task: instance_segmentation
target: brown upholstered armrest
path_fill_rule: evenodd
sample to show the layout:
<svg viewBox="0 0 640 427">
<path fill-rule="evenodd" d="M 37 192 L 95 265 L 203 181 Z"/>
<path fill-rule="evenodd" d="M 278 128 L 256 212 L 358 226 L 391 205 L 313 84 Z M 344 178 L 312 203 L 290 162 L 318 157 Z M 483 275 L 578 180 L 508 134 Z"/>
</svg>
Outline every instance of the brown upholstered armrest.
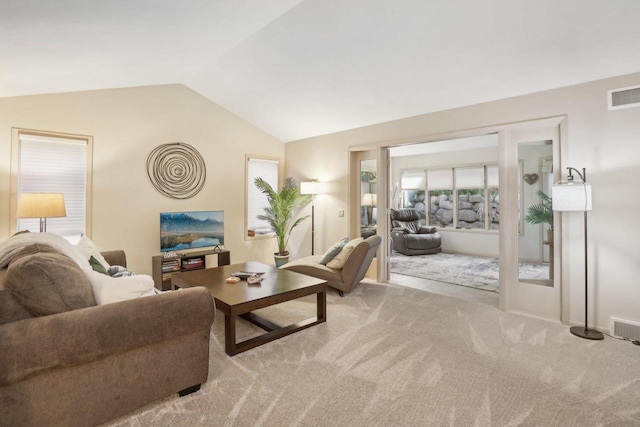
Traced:
<svg viewBox="0 0 640 427">
<path fill-rule="evenodd" d="M 110 251 L 101 251 L 102 256 L 103 256 L 109 265 L 116 265 L 120 266 L 125 267 L 127 266 L 126 261 L 126 256 L 124 250 L 114 250 Z"/>
<path fill-rule="evenodd" d="M 214 301 L 209 291 L 201 286 L 132 300 L 75 310 L 54 315 L 21 320 L 0 326 L 0 386 L 8 385 L 35 375 L 42 371 L 79 365 L 138 348 L 196 333 L 202 333 L 204 339 L 208 336 L 214 317 Z"/>
</svg>

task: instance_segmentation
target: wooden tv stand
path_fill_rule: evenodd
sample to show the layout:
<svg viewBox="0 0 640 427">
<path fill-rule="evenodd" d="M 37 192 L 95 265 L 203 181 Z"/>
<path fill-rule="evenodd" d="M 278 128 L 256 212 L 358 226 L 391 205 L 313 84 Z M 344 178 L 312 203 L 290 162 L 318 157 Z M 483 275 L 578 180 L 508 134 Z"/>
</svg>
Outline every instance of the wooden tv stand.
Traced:
<svg viewBox="0 0 640 427">
<path fill-rule="evenodd" d="M 207 255 L 218 255 L 218 266 L 230 265 L 230 251 L 226 250 L 211 249 L 209 250 L 196 251 L 180 254 L 175 257 L 167 258 L 161 255 L 152 256 L 152 275 L 155 287 L 161 291 L 171 290 L 171 275 L 174 273 L 203 269 L 207 268 L 206 259 Z"/>
</svg>

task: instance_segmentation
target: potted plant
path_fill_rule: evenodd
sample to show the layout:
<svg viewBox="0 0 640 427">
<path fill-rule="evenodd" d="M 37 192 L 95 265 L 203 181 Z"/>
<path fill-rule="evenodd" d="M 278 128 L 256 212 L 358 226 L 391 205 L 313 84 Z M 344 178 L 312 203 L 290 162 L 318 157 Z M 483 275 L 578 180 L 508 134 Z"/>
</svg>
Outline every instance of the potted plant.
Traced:
<svg viewBox="0 0 640 427">
<path fill-rule="evenodd" d="M 546 223 L 549 225 L 547 241 L 553 241 L 553 219 L 552 198 L 539 189 L 536 193 L 541 200 L 541 203 L 530 205 L 524 220 L 531 224 L 539 224 Z"/>
<path fill-rule="evenodd" d="M 306 215 L 294 220 L 294 216 L 295 210 L 305 205 L 311 201 L 311 195 L 304 195 L 300 194 L 299 187 L 292 177 L 287 177 L 284 181 L 282 188 L 278 191 L 274 190 L 271 185 L 261 178 L 257 177 L 254 182 L 258 189 L 267 196 L 269 206 L 264 208 L 264 214 L 258 216 L 258 219 L 268 222 L 273 230 L 276 236 L 278 248 L 278 252 L 274 253 L 275 262 L 278 267 L 288 262 L 289 252 L 286 250 L 291 231 L 304 220 L 311 215 Z"/>
</svg>

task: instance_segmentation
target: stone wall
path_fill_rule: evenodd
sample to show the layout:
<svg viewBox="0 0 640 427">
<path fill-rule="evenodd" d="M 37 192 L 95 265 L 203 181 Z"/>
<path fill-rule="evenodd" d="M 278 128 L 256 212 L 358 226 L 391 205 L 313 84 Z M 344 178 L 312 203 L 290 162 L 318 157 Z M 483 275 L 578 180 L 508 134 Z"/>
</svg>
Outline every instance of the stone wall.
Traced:
<svg viewBox="0 0 640 427">
<path fill-rule="evenodd" d="M 470 229 L 485 229 L 485 205 L 484 196 L 480 195 L 458 195 L 459 202 L 458 221 L 457 228 Z M 430 196 L 430 225 L 445 227 L 453 227 L 453 218 L 454 200 L 452 195 Z M 496 194 L 491 196 L 489 207 L 489 229 L 496 230 L 499 228 L 499 196 Z"/>
</svg>

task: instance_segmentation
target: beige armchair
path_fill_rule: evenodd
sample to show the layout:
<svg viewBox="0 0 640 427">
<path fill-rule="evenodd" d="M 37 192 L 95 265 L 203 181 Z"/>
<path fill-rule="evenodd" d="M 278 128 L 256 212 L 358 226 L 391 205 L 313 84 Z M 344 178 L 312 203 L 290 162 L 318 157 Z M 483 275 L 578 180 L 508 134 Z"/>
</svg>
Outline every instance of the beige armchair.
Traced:
<svg viewBox="0 0 640 427">
<path fill-rule="evenodd" d="M 338 290 L 340 295 L 343 296 L 345 292 L 350 292 L 364 277 L 374 257 L 381 242 L 380 236 L 375 235 L 365 239 L 357 244 L 346 260 L 344 265 L 341 269 L 331 268 L 318 262 L 323 255 L 314 255 L 289 262 L 281 268 L 304 274 L 321 279 L 326 280 L 328 285 Z"/>
</svg>

